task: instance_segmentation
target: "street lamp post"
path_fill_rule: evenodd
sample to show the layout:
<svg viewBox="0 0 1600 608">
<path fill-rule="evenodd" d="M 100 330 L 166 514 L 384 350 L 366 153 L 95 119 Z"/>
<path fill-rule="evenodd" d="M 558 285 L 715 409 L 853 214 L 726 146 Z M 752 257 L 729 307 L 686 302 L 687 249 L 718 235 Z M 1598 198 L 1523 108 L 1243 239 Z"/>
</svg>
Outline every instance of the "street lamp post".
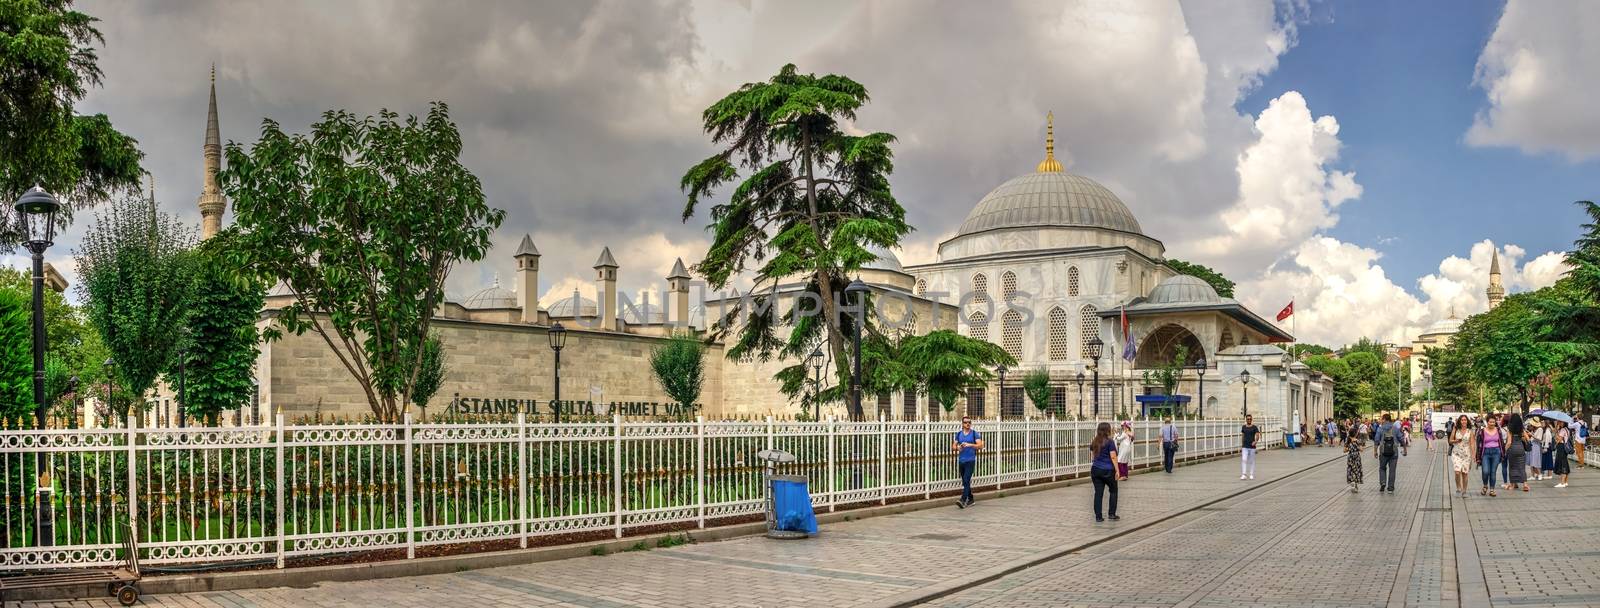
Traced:
<svg viewBox="0 0 1600 608">
<path fill-rule="evenodd" d="M 814 419 L 820 419 L 820 409 L 821 405 L 820 398 L 820 385 L 824 354 L 818 346 L 809 356 L 814 372 L 812 404 L 814 411 L 816 415 Z"/>
<path fill-rule="evenodd" d="M 999 392 L 999 410 L 998 414 L 1003 418 L 1006 414 L 1006 410 L 1007 406 L 1005 390 L 1005 379 L 1007 368 L 1003 365 L 998 365 L 996 371 L 998 376 Z"/>
<path fill-rule="evenodd" d="M 847 296 L 854 296 L 853 301 L 856 309 L 854 314 L 856 327 L 853 333 L 853 351 L 854 355 L 852 379 L 852 419 L 857 420 L 863 420 L 862 406 L 861 335 L 864 329 L 865 305 L 865 298 L 868 287 L 858 278 L 852 281 L 845 290 Z"/>
<path fill-rule="evenodd" d="M 1243 416 L 1249 416 L 1248 405 L 1248 387 L 1251 380 L 1251 375 L 1247 368 L 1246 370 L 1241 371 L 1239 378 L 1240 382 L 1244 385 L 1243 402 Z"/>
<path fill-rule="evenodd" d="M 1076 379 L 1079 395 L 1079 399 L 1078 418 L 1081 420 L 1084 416 L 1083 408 L 1084 402 L 1083 388 L 1085 380 L 1083 372 L 1079 371 L 1076 375 Z"/>
<path fill-rule="evenodd" d="M 1205 403 L 1204 392 L 1204 378 L 1207 368 L 1207 362 L 1203 355 L 1198 358 L 1195 364 L 1198 377 L 1198 397 L 1199 401 L 1198 412 L 1200 418 L 1204 419 L 1204 407 Z"/>
<path fill-rule="evenodd" d="M 554 391 L 553 408 L 559 420 L 561 412 L 560 393 L 560 354 L 565 345 L 567 330 L 558 322 L 554 322 L 547 331 L 548 342 L 554 354 L 553 376 L 554 380 Z"/>
<path fill-rule="evenodd" d="M 42 431 L 47 428 L 47 408 L 45 388 L 44 354 L 47 346 L 44 322 L 44 286 L 43 253 L 52 245 L 56 214 L 60 207 L 57 199 L 36 185 L 15 202 L 14 208 L 17 212 L 20 232 L 25 239 L 24 243 L 32 256 L 32 271 L 33 386 L 37 428 Z M 40 546 L 53 545 L 53 486 L 47 466 L 48 454 L 40 451 L 36 456 L 38 516 L 36 540 Z"/>
<path fill-rule="evenodd" d="M 1098 378 L 1098 366 L 1104 343 L 1102 339 L 1098 335 L 1089 340 L 1087 354 L 1091 361 L 1090 367 L 1092 374 L 1093 412 L 1095 417 L 1099 418 L 1100 402 L 1100 384 Z"/>
</svg>

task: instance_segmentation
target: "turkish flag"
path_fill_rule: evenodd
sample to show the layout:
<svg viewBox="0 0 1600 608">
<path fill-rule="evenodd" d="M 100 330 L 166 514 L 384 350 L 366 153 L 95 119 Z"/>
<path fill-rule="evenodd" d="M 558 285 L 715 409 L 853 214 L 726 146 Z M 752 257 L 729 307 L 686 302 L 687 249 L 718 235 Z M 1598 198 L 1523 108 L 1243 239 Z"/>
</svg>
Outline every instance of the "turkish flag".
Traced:
<svg viewBox="0 0 1600 608">
<path fill-rule="evenodd" d="M 1276 320 L 1280 322 L 1288 318 L 1294 314 L 1294 302 L 1292 301 L 1278 313 Z"/>
</svg>

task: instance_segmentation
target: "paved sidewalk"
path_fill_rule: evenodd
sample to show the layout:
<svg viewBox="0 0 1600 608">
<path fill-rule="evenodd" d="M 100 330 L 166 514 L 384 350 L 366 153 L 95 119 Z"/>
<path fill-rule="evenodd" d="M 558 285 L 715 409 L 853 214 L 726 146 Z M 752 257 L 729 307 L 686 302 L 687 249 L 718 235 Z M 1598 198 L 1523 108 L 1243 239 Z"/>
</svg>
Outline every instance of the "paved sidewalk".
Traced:
<svg viewBox="0 0 1600 608">
<path fill-rule="evenodd" d="M 1332 449 L 1273 450 L 1260 455 L 1256 481 L 1240 481 L 1237 459 L 1181 467 L 1173 474 L 1143 473 L 1122 484 L 1120 521 L 1095 524 L 1090 509 L 1091 486 L 1086 484 L 983 501 L 964 511 L 952 506 L 828 525 L 819 537 L 803 541 L 777 541 L 759 537 L 442 575 L 323 584 L 308 587 L 147 596 L 147 605 L 250 607 L 307 606 L 595 606 L 737 606 L 858 605 L 915 595 L 917 591 L 979 570 L 1065 546 L 1086 543 L 1147 524 L 1158 523 L 1169 514 L 1215 500 L 1337 457 Z M 113 606 L 109 598 L 63 604 L 67 606 Z M 23 606 L 51 606 L 45 602 Z"/>
</svg>

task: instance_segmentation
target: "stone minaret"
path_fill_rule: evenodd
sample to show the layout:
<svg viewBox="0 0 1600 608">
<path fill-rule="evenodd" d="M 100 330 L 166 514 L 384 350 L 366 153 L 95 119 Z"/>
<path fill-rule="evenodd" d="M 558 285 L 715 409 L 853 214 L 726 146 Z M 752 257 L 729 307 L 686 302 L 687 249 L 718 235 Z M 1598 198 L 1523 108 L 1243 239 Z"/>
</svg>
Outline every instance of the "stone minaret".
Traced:
<svg viewBox="0 0 1600 608">
<path fill-rule="evenodd" d="M 597 271 L 599 306 L 600 329 L 607 331 L 614 331 L 618 330 L 617 315 L 617 274 L 618 265 L 607 246 L 602 252 L 594 267 Z"/>
<path fill-rule="evenodd" d="M 692 277 L 688 273 L 680 257 L 674 265 L 666 278 L 668 282 L 668 298 L 667 303 L 670 308 L 670 320 L 674 326 L 686 329 L 690 327 L 689 318 L 689 284 Z"/>
<path fill-rule="evenodd" d="M 523 323 L 536 323 L 538 319 L 538 275 L 540 254 L 531 239 L 531 235 L 526 234 L 514 255 L 517 264 L 518 278 L 518 300 L 522 310 L 521 319 Z"/>
<path fill-rule="evenodd" d="M 217 183 L 217 174 L 220 168 L 222 150 L 217 108 L 215 81 L 215 69 L 213 65 L 211 75 L 211 83 L 205 141 L 203 148 L 204 158 L 203 188 L 197 203 L 202 216 L 202 239 L 208 239 L 220 231 L 222 217 L 226 207 L 226 202 Z"/>
<path fill-rule="evenodd" d="M 1498 260 L 1498 252 L 1494 251 L 1492 259 L 1489 274 L 1489 285 L 1486 290 L 1489 310 L 1497 306 L 1505 299 L 1506 291 L 1502 283 L 1502 277 Z"/>
</svg>

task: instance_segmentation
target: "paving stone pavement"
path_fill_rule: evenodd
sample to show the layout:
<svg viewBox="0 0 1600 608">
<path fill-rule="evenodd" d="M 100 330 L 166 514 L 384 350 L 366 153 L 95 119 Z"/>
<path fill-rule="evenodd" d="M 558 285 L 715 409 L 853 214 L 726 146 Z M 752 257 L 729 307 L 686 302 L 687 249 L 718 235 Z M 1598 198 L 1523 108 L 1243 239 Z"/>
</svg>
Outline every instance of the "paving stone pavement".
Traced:
<svg viewBox="0 0 1600 608">
<path fill-rule="evenodd" d="M 1182 467 L 1174 474 L 1139 474 L 1122 485 L 1121 521 L 1095 524 L 1088 509 L 1092 488 L 1082 485 L 986 500 L 965 511 L 950 507 L 827 525 L 819 537 L 799 542 L 751 538 L 458 573 L 271 589 L 146 596 L 146 605 L 195 607 L 494 606 L 845 606 L 887 601 L 1003 563 L 1063 547 L 1116 538 L 934 601 L 940 606 L 1320 606 L 1455 605 L 1451 499 L 1444 488 L 1444 461 L 1419 449 L 1402 461 L 1400 493 L 1380 496 L 1370 482 L 1355 496 L 1343 491 L 1343 465 L 1334 449 L 1308 449 L 1262 453 L 1255 481 L 1240 481 L 1236 459 Z M 1600 603 L 1586 585 L 1562 583 L 1561 577 L 1526 571 L 1531 562 L 1594 574 L 1600 560 L 1548 547 L 1544 536 L 1492 529 L 1584 524 L 1593 530 L 1600 519 L 1577 511 L 1583 490 L 1572 487 L 1570 500 L 1549 489 L 1492 502 L 1469 499 L 1472 525 L 1486 531 L 1472 535 L 1496 605 L 1536 605 L 1531 600 Z M 1542 497 L 1559 501 L 1525 516 L 1507 506 L 1518 500 L 1530 505 Z M 19 607 L 115 605 L 99 599 L 24 604 Z M 1253 486 L 1264 486 L 1234 498 L 1216 501 Z M 1211 506 L 1175 516 L 1171 513 L 1214 502 Z M 1369 481 L 1377 465 L 1368 454 Z M 1590 535 L 1584 551 L 1597 547 Z"/>
</svg>

